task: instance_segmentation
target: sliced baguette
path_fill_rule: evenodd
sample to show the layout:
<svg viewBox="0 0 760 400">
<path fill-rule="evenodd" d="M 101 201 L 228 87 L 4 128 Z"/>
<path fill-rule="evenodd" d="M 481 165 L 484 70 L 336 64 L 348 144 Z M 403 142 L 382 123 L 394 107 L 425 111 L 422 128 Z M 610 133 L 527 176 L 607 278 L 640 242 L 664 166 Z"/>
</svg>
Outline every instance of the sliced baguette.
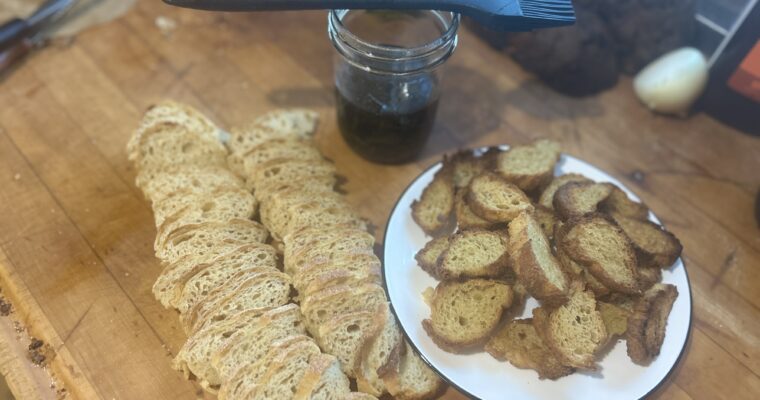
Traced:
<svg viewBox="0 0 760 400">
<path fill-rule="evenodd" d="M 355 269 L 345 269 L 341 268 L 327 269 L 309 278 L 308 283 L 299 293 L 299 298 L 302 299 L 308 297 L 317 292 L 334 286 L 347 285 L 358 286 L 366 284 L 375 284 L 382 285 L 382 276 L 380 268 L 373 268 Z"/>
<path fill-rule="evenodd" d="M 212 191 L 208 193 L 193 193 L 192 191 L 184 190 L 177 191 L 168 197 L 152 204 L 156 228 L 161 226 L 166 218 L 187 207 L 199 209 L 202 211 L 210 212 L 214 209 L 223 208 L 240 216 L 241 219 L 252 219 L 257 209 L 257 203 L 252 194 L 238 187 L 224 187 Z"/>
<path fill-rule="evenodd" d="M 344 375 L 340 369 L 340 363 L 335 357 L 327 354 L 323 354 L 313 358 L 305 372 L 295 392 L 292 397 L 292 400 L 330 400 L 342 398 L 350 393 L 350 384 L 349 379 Z"/>
<path fill-rule="evenodd" d="M 336 170 L 333 164 L 323 160 L 313 161 L 303 160 L 291 160 L 287 161 L 281 160 L 274 160 L 263 164 L 257 168 L 254 175 L 247 177 L 250 182 L 256 190 L 264 189 L 295 180 L 304 179 L 318 179 L 326 177 L 334 177 Z"/>
<path fill-rule="evenodd" d="M 631 241 L 637 253 L 638 259 L 642 266 L 654 268 L 668 268 L 673 265 L 680 255 L 682 250 L 682 246 L 680 242 L 673 234 L 666 230 L 661 226 L 649 221 L 644 221 L 613 213 L 612 216 L 616 223 L 625 233 Z"/>
<path fill-rule="evenodd" d="M 387 303 L 384 290 L 381 286 L 373 284 L 366 284 L 358 287 L 342 285 L 331 287 L 315 293 L 302 301 L 301 308 L 306 324 L 313 336 L 318 336 L 320 327 L 324 325 L 334 317 L 360 311 L 372 311 Z"/>
<path fill-rule="evenodd" d="M 508 361 L 517 368 L 534 370 L 538 373 L 539 379 L 550 379 L 555 380 L 574 372 L 573 368 L 563 365 L 543 341 L 536 331 L 533 325 L 533 319 L 512 320 L 492 336 L 486 345 L 485 350 L 495 358 L 502 361 Z"/>
<path fill-rule="evenodd" d="M 653 358 L 659 355 L 665 336 L 668 317 L 679 292 L 675 286 L 667 284 L 656 284 L 651 288 L 637 301 L 627 322 L 627 331 L 626 338 L 628 356 L 636 363 L 644 365 L 650 363 Z"/>
<path fill-rule="evenodd" d="M 433 181 L 424 189 L 419 200 L 415 200 L 412 204 L 412 216 L 416 223 L 428 234 L 432 236 L 436 236 L 442 234 L 451 229 L 452 222 L 451 217 L 454 210 L 454 200 L 455 194 L 454 185 L 452 179 L 452 172 L 450 168 L 443 168 L 435 174 Z"/>
<path fill-rule="evenodd" d="M 283 160 L 287 159 L 292 160 L 313 160 L 315 161 L 324 159 L 321 154 L 311 141 L 298 138 L 282 138 L 269 140 L 253 148 L 242 155 L 243 163 L 246 176 L 252 176 L 258 167 L 268 162 L 279 159 Z"/>
<path fill-rule="evenodd" d="M 518 187 L 506 181 L 495 174 L 487 172 L 472 179 L 467 190 L 467 202 L 475 214 L 487 220 L 494 222 L 509 222 L 522 212 L 526 211 L 530 211 L 534 208 L 529 199 Z"/>
<path fill-rule="evenodd" d="M 157 258 L 168 263 L 187 255 L 201 256 L 210 251 L 218 244 L 230 241 L 248 243 L 264 243 L 269 235 L 264 226 L 256 222 L 246 219 L 232 218 L 223 220 L 223 222 L 212 222 L 190 223 L 186 225 L 174 225 L 179 227 L 166 234 L 166 239 L 155 247 Z M 175 217 L 177 221 L 190 220 L 185 218 L 192 213 L 186 212 Z"/>
<path fill-rule="evenodd" d="M 576 291 L 569 299 L 567 303 L 557 308 L 551 309 L 541 307 L 533 310 L 533 325 L 544 342 L 560 360 L 562 364 L 580 369 L 593 370 L 597 369 L 595 355 L 606 342 L 608 336 L 603 318 L 596 307 L 596 301 L 593 294 L 588 291 Z"/>
<path fill-rule="evenodd" d="M 421 268 L 437 279 L 441 279 L 438 273 L 438 268 L 439 261 L 444 252 L 449 248 L 450 238 L 446 236 L 441 236 L 443 237 L 435 238 L 428 242 L 415 256 L 416 261 Z"/>
<path fill-rule="evenodd" d="M 548 184 L 552 179 L 555 165 L 559 160 L 561 152 L 560 145 L 555 141 L 543 139 L 524 146 L 514 146 L 497 157 L 496 168 L 497 172 L 508 181 L 513 183 L 525 192 L 532 192 Z"/>
<path fill-rule="evenodd" d="M 379 397 L 387 391 L 384 381 L 385 376 L 398 367 L 398 354 L 403 344 L 403 338 L 394 316 L 387 304 L 380 304 L 374 310 L 376 327 L 370 331 L 370 335 L 364 344 L 358 363 L 355 368 L 357 386 L 360 391 Z"/>
<path fill-rule="evenodd" d="M 317 252 L 321 252 L 329 249 L 354 248 L 349 243 L 355 243 L 357 248 L 368 249 L 373 249 L 375 242 L 374 236 L 363 230 L 348 226 L 339 226 L 328 228 L 324 228 L 320 226 L 308 227 L 291 233 L 282 238 L 285 244 L 284 257 L 286 261 L 286 271 L 293 271 L 293 266 L 299 258 L 306 259 L 310 258 L 309 253 L 313 255 Z"/>
<path fill-rule="evenodd" d="M 136 180 L 137 186 L 142 190 L 146 197 L 153 202 L 158 202 L 178 191 L 183 190 L 193 193 L 209 193 L 219 188 L 232 187 L 243 188 L 243 181 L 224 167 L 216 166 L 192 166 L 184 165 L 167 168 L 159 171 L 151 170 L 139 171 Z"/>
<path fill-rule="evenodd" d="M 606 287 L 614 291 L 629 294 L 640 294 L 637 258 L 634 249 L 625 233 L 613 222 L 601 215 L 596 214 L 568 222 L 568 230 L 561 243 L 559 244 L 572 260 L 584 266 L 597 279 Z"/>
<path fill-rule="evenodd" d="M 617 305 L 610 303 L 599 301 L 597 301 L 597 308 L 601 314 L 610 340 L 612 340 L 618 337 L 626 335 L 627 330 L 627 321 L 632 312 Z"/>
<path fill-rule="evenodd" d="M 319 347 L 312 342 L 304 341 L 298 344 L 293 350 L 286 353 L 279 357 L 272 360 L 270 365 L 258 384 L 251 387 L 251 390 L 247 391 L 245 398 L 256 399 L 287 400 L 291 400 L 297 391 L 301 381 L 309 367 L 310 361 L 322 356 Z"/>
<path fill-rule="evenodd" d="M 556 177 L 550 183 L 543 191 L 540 196 L 538 203 L 542 206 L 549 209 L 553 209 L 553 200 L 558 189 L 565 184 L 571 182 L 593 182 L 588 178 L 579 174 L 570 173 Z"/>
<path fill-rule="evenodd" d="M 227 152 L 223 145 L 217 139 L 209 139 L 179 124 L 172 122 L 163 122 L 154 125 L 143 131 L 139 142 L 135 164 L 138 170 L 151 170 L 160 171 L 170 167 L 182 165 L 209 166 L 218 166 L 222 167 L 226 165 Z"/>
<path fill-rule="evenodd" d="M 360 229 L 352 228 L 344 231 L 341 236 L 331 237 L 324 235 L 317 236 L 317 240 L 308 241 L 308 244 L 297 249 L 286 241 L 285 258 L 285 264 L 284 268 L 285 272 L 295 275 L 305 266 L 320 261 L 329 261 L 338 255 L 355 254 L 372 254 L 375 241 L 373 236 Z"/>
<path fill-rule="evenodd" d="M 531 213 L 522 213 L 509 224 L 509 253 L 513 267 L 518 279 L 532 296 L 542 301 L 561 302 L 566 298 L 569 287 L 569 281 L 559 262 L 552 253 L 550 245 L 539 223 Z"/>
<path fill-rule="evenodd" d="M 481 217 L 474 213 L 471 208 L 466 199 L 468 188 L 466 187 L 458 190 L 455 199 L 455 217 L 458 230 L 483 229 L 488 229 L 494 227 L 496 224 Z"/>
<path fill-rule="evenodd" d="M 649 208 L 644 204 L 631 200 L 623 190 L 617 187 L 614 187 L 609 197 L 600 204 L 600 210 L 609 214 L 613 214 L 621 215 L 625 217 L 645 221 L 647 221 L 649 216 Z"/>
<path fill-rule="evenodd" d="M 388 375 L 384 377 L 384 381 L 389 392 L 395 398 L 401 400 L 430 400 L 435 398 L 442 393 L 446 389 L 446 385 L 443 381 L 420 357 L 411 347 L 406 341 L 401 349 L 398 368 L 394 370 Z"/>
<path fill-rule="evenodd" d="M 231 131 L 228 146 L 234 154 L 244 154 L 255 147 L 269 140 L 286 138 L 307 139 L 314 135 L 320 118 L 316 112 L 302 109 L 284 109 L 272 111 L 257 118 L 253 122 L 241 128 L 236 128 Z"/>
<path fill-rule="evenodd" d="M 319 328 L 318 333 L 320 347 L 327 353 L 335 356 L 340 362 L 342 371 L 350 378 L 356 378 L 355 369 L 360 362 L 361 352 L 366 341 L 377 333 L 372 330 L 380 328 L 375 323 L 375 311 L 361 311 L 337 316 L 331 319 Z"/>
<path fill-rule="evenodd" d="M 448 247 L 440 257 L 440 262 L 437 268 L 437 275 L 446 279 L 454 279 L 462 277 L 474 278 L 481 277 L 499 277 L 505 275 L 509 263 L 508 240 L 504 232 L 494 232 L 483 230 L 472 230 L 458 233 L 453 236 Z"/>
<path fill-rule="evenodd" d="M 581 217 L 596 212 L 598 205 L 608 197 L 614 188 L 614 185 L 607 183 L 579 182 L 569 182 L 560 187 L 555 194 L 553 202 L 554 208 L 558 216 L 564 220 Z"/>
<path fill-rule="evenodd" d="M 329 259 L 323 259 L 314 261 L 299 269 L 297 273 L 293 275 L 293 284 L 303 300 L 308 293 L 310 295 L 316 291 L 308 288 L 314 284 L 319 285 L 319 277 L 324 275 L 333 273 L 348 274 L 358 277 L 366 276 L 369 277 L 377 275 L 381 273 L 381 262 L 374 253 L 368 252 L 355 254 L 347 253 L 336 254 Z M 324 285 L 323 289 L 334 286 L 338 285 Z"/>
<path fill-rule="evenodd" d="M 474 279 L 462 282 L 445 281 L 438 284 L 434 293 L 431 306 L 431 317 L 422 322 L 424 328 L 427 333 L 440 348 L 451 352 L 461 352 L 485 342 L 498 325 L 504 310 L 512 306 L 513 296 L 511 288 L 502 282 L 479 279 Z"/>
</svg>

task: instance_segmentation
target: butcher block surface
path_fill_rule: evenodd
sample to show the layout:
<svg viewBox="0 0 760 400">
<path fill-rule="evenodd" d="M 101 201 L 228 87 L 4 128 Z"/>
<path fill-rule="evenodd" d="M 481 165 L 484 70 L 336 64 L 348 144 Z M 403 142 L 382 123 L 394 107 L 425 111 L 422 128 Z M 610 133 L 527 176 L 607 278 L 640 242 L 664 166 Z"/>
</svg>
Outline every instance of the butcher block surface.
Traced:
<svg viewBox="0 0 760 400">
<path fill-rule="evenodd" d="M 667 399 L 754 399 L 760 397 L 760 236 L 753 208 L 760 181 L 760 140 L 733 130 L 700 113 L 684 120 L 653 115 L 636 101 L 628 78 L 598 97 L 572 100 L 549 91 L 505 57 L 465 31 L 445 77 L 445 90 L 434 135 L 420 161 L 402 166 L 384 166 L 367 163 L 349 150 L 336 128 L 332 96 L 332 48 L 326 34 L 326 16 L 323 12 L 232 14 L 173 9 L 155 0 L 142 0 L 124 18 L 83 32 L 72 41 L 39 50 L 0 81 L 0 295 L 12 302 L 14 311 L 3 322 L 17 321 L 56 351 L 48 365 L 71 398 L 134 399 L 189 399 L 209 397 L 171 368 L 171 359 L 185 339 L 175 312 L 163 309 L 150 292 L 160 267 L 151 250 L 155 231 L 149 206 L 134 185 L 134 173 L 123 148 L 145 109 L 158 100 L 170 98 L 197 106 L 225 128 L 244 123 L 259 113 L 279 107 L 308 107 L 319 111 L 323 120 L 316 139 L 321 150 L 347 179 L 348 200 L 375 225 L 379 241 L 391 210 L 406 185 L 428 166 L 458 148 L 526 142 L 542 136 L 558 140 L 566 151 L 607 171 L 637 193 L 682 241 L 694 300 L 692 333 L 680 363 L 652 397 Z M 16 394 L 20 398 L 56 398 L 43 387 Z M 2 351 L 21 365 L 25 351 Z M 3 334 L 3 345 L 27 346 L 22 342 Z M 18 370 L 20 383 L 37 375 Z M 444 399 L 465 398 L 451 388 Z"/>
</svg>

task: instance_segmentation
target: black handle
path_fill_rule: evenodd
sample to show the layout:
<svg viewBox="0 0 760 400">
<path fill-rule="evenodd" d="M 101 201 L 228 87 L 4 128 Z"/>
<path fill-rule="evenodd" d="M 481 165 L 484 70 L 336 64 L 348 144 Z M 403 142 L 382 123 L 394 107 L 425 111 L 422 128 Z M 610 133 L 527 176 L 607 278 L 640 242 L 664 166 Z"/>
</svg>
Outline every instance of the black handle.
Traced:
<svg viewBox="0 0 760 400">
<path fill-rule="evenodd" d="M 4 50 L 0 51 L 0 78 L 2 78 L 16 63 L 27 55 L 32 50 L 33 45 L 29 39 L 22 39 L 12 46 Z"/>
<path fill-rule="evenodd" d="M 15 18 L 0 26 L 0 52 L 4 51 L 10 48 L 24 40 L 28 34 L 29 26 L 23 19 Z"/>
</svg>

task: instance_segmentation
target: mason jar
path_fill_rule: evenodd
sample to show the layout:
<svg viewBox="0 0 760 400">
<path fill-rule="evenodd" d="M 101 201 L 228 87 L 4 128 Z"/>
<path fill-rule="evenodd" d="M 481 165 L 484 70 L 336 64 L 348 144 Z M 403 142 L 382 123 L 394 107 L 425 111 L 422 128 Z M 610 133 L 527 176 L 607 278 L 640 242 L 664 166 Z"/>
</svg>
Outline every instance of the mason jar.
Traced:
<svg viewBox="0 0 760 400">
<path fill-rule="evenodd" d="M 460 15 L 449 12 L 429 10 L 331 10 L 328 19 L 328 32 L 336 51 L 334 69 L 337 118 L 341 134 L 350 147 L 364 158 L 377 163 L 396 164 L 411 161 L 417 157 L 428 140 L 434 123 L 441 92 L 442 67 L 456 48 Z"/>
</svg>

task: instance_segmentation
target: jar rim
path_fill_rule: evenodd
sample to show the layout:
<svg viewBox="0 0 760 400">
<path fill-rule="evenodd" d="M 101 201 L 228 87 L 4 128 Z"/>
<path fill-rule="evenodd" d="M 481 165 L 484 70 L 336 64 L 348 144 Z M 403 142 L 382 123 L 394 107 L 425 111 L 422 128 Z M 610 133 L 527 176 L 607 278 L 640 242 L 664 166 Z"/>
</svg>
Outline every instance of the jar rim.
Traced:
<svg viewBox="0 0 760 400">
<path fill-rule="evenodd" d="M 363 66 L 363 68 L 375 70 L 375 72 L 405 73 L 413 73 L 424 68 L 431 68 L 446 61 L 453 52 L 457 44 L 457 36 L 460 23 L 460 14 L 452 12 L 435 10 L 418 10 L 432 13 L 442 24 L 445 29 L 437 38 L 418 46 L 408 47 L 397 47 L 373 43 L 363 39 L 351 31 L 343 22 L 343 18 L 351 11 L 357 10 L 337 9 L 328 11 L 328 32 L 336 50 L 353 63 L 357 63 L 349 52 L 376 63 L 387 64 L 393 62 L 409 62 L 419 66 L 410 70 L 398 71 L 380 69 Z M 446 19 L 443 15 L 450 15 L 451 19 Z"/>
</svg>

